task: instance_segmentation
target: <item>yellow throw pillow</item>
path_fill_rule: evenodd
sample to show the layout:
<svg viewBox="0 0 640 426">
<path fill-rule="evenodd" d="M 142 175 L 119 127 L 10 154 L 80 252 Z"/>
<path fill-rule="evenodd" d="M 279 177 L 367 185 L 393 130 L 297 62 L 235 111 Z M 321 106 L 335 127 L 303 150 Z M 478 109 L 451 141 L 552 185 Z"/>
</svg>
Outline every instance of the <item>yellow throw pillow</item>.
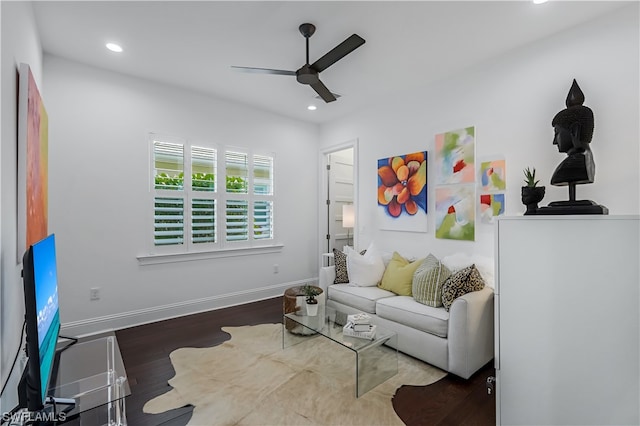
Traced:
<svg viewBox="0 0 640 426">
<path fill-rule="evenodd" d="M 399 295 L 410 296 L 412 295 L 412 282 L 414 273 L 423 260 L 421 259 L 411 262 L 396 252 L 394 252 L 391 260 L 386 268 L 381 281 L 378 287 L 395 293 Z"/>
</svg>

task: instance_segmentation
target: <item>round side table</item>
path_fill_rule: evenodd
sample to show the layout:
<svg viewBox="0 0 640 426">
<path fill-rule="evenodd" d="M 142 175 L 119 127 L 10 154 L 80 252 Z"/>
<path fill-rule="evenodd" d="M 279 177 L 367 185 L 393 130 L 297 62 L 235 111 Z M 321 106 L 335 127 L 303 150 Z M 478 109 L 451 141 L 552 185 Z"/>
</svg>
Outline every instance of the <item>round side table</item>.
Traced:
<svg viewBox="0 0 640 426">
<path fill-rule="evenodd" d="M 303 286 L 295 286 L 297 287 L 292 287 L 285 290 L 283 298 L 283 310 L 284 314 L 290 313 L 294 313 L 301 316 L 306 315 L 305 295 L 303 291 Z M 306 329 L 293 321 L 285 318 L 285 328 L 292 333 L 297 334 L 314 334 L 310 330 Z M 317 291 L 319 296 L 324 292 L 320 287 L 313 286 Z M 321 303 L 322 298 L 319 298 L 319 303 Z"/>
</svg>

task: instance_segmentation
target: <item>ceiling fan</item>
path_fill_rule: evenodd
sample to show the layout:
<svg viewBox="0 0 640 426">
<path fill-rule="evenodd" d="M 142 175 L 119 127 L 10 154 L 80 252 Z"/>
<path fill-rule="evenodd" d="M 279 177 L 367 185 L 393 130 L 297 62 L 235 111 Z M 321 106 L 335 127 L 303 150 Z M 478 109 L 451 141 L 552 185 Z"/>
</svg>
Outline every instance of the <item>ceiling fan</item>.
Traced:
<svg viewBox="0 0 640 426">
<path fill-rule="evenodd" d="M 299 30 L 306 40 L 306 63 L 296 71 L 249 67 L 233 66 L 231 67 L 241 71 L 279 75 L 296 76 L 297 81 L 302 84 L 310 85 L 324 101 L 328 103 L 336 100 L 336 96 L 319 80 L 319 73 L 323 71 L 365 43 L 365 40 L 356 34 L 350 36 L 312 64 L 309 64 L 309 38 L 314 34 L 316 27 L 312 24 L 308 23 L 304 23 L 299 26 Z"/>
</svg>

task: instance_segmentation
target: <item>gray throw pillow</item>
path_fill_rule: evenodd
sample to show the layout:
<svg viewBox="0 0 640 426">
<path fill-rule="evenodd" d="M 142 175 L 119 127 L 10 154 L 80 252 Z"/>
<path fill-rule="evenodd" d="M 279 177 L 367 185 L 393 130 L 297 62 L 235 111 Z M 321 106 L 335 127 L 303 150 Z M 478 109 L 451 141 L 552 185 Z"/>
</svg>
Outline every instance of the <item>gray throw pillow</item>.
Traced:
<svg viewBox="0 0 640 426">
<path fill-rule="evenodd" d="M 451 275 L 451 271 L 445 266 L 433 255 L 429 254 L 422 263 L 416 270 L 413 276 L 412 285 L 412 292 L 414 299 L 418 302 L 428 306 L 437 307 L 443 306 L 442 299 L 442 287 L 444 283 Z"/>
</svg>

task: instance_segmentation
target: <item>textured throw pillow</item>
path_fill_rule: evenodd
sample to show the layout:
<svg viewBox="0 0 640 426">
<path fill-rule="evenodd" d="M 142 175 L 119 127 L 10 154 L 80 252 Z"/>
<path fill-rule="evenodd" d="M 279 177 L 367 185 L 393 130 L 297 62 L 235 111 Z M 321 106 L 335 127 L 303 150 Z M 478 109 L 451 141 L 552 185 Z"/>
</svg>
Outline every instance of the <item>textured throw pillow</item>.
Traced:
<svg viewBox="0 0 640 426">
<path fill-rule="evenodd" d="M 349 283 L 349 279 L 347 267 L 347 254 L 334 248 L 333 251 L 334 256 L 335 274 L 334 284 Z M 367 251 L 366 249 L 362 251 L 359 254 L 364 255 Z"/>
<path fill-rule="evenodd" d="M 439 307 L 443 306 L 442 299 L 442 287 L 444 283 L 451 275 L 451 271 L 438 260 L 434 255 L 430 254 L 418 267 L 413 275 L 412 286 L 412 293 L 415 300 L 420 303 L 433 307 Z"/>
<path fill-rule="evenodd" d="M 347 268 L 349 279 L 349 284 L 355 286 L 368 287 L 377 285 L 381 278 L 384 271 L 384 264 L 382 258 L 372 244 L 366 250 L 360 253 L 349 247 L 346 248 L 347 260 Z"/>
<path fill-rule="evenodd" d="M 453 274 L 444 282 L 442 290 L 442 303 L 448 312 L 455 299 L 465 294 L 470 292 L 482 290 L 485 285 L 484 281 L 474 264 Z"/>
<path fill-rule="evenodd" d="M 334 284 L 348 283 L 349 279 L 347 269 L 347 254 L 334 248 L 333 251 L 334 255 L 335 275 Z"/>
<path fill-rule="evenodd" d="M 384 272 L 382 279 L 378 287 L 395 293 L 399 295 L 410 296 L 412 295 L 412 281 L 414 273 L 422 262 L 422 259 L 412 262 L 411 262 L 396 252 L 394 252 L 392 257 Z"/>
</svg>

